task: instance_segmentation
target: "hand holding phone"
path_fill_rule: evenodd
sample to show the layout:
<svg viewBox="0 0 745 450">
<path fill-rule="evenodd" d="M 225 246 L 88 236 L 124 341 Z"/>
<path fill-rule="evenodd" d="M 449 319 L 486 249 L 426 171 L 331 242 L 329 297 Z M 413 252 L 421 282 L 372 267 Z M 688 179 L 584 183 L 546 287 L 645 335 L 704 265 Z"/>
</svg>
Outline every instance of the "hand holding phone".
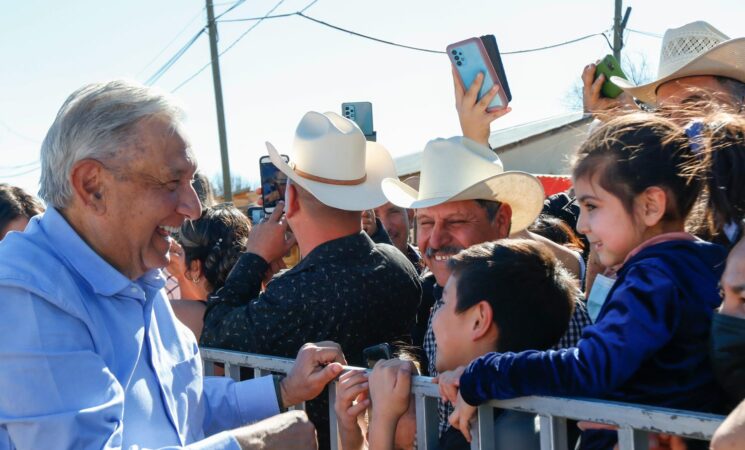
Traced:
<svg viewBox="0 0 745 450">
<path fill-rule="evenodd" d="M 487 50 L 481 38 L 471 38 L 447 46 L 447 53 L 456 72 L 458 79 L 465 92 L 471 87 L 479 74 L 483 75 L 483 80 L 479 90 L 477 100 L 481 99 L 492 92 L 492 87 L 497 85 L 499 89 L 487 106 L 486 110 L 490 112 L 506 107 L 511 98 L 499 55 L 494 37 L 489 35 L 482 38 L 488 41 L 491 48 L 491 54 Z M 504 79 L 500 79 L 495 64 L 499 66 L 499 71 Z"/>
<path fill-rule="evenodd" d="M 605 79 L 601 88 L 601 92 L 604 97 L 611 98 L 616 98 L 624 91 L 609 80 L 611 77 L 616 76 L 625 79 L 627 79 L 621 68 L 619 63 L 613 55 L 607 54 L 596 66 L 594 79 L 597 79 L 602 73 Z"/>
</svg>

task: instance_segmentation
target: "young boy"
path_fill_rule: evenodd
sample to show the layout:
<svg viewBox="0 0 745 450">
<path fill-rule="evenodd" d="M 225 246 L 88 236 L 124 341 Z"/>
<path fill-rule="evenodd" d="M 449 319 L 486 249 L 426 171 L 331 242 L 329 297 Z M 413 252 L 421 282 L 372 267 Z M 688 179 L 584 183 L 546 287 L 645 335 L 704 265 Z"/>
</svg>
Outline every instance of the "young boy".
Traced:
<svg viewBox="0 0 745 450">
<path fill-rule="evenodd" d="M 574 307 L 574 299 L 577 289 L 576 282 L 545 247 L 533 241 L 517 239 L 505 239 L 472 246 L 450 259 L 448 264 L 453 273 L 443 291 L 444 306 L 436 312 L 432 324 L 437 344 L 436 367 L 440 373 L 452 370 L 490 352 L 519 352 L 525 350 L 545 350 L 554 346 L 565 333 Z M 535 431 L 534 414 L 511 411 L 500 411 L 495 414 L 496 449 L 531 449 L 540 447 L 538 435 Z M 471 448 L 459 431 L 452 427 L 440 437 L 440 449 Z M 439 387 L 445 399 L 448 394 L 442 391 L 452 385 L 443 382 Z"/>
</svg>

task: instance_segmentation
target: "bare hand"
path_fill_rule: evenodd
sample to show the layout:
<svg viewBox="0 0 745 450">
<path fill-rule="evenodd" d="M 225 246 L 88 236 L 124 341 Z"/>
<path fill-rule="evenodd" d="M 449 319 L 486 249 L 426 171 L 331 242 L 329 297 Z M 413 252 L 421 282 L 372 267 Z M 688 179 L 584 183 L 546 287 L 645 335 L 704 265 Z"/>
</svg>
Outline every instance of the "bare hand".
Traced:
<svg viewBox="0 0 745 450">
<path fill-rule="evenodd" d="M 373 405 L 373 421 L 381 422 L 394 427 L 400 417 L 405 414 L 410 405 L 411 389 L 412 363 L 397 358 L 386 360 L 379 360 L 375 365 L 369 377 L 370 387 L 370 394 Z"/>
<path fill-rule="evenodd" d="M 231 433 L 243 450 L 314 450 L 318 447 L 315 429 L 304 411 L 290 411 L 253 424 L 233 430 Z"/>
<path fill-rule="evenodd" d="M 339 431 L 343 449 L 358 449 L 362 447 L 364 443 L 364 437 L 358 421 L 358 416 L 362 414 L 370 405 L 367 373 L 362 370 L 354 370 L 341 375 L 336 386 L 336 397 L 334 406 L 339 426 Z"/>
<path fill-rule="evenodd" d="M 329 341 L 314 343 L 308 343 L 302 346 L 298 353 L 297 357 L 293 366 L 287 377 L 281 380 L 280 384 L 283 406 L 288 407 L 317 397 L 323 390 L 328 383 L 339 375 L 343 369 L 342 365 L 346 365 L 346 361 L 339 344 Z"/>
<path fill-rule="evenodd" d="M 373 236 L 377 231 L 377 227 L 376 216 L 374 210 L 366 210 L 362 212 L 361 219 L 362 227 L 364 231 L 369 235 L 367 236 Z"/>
<path fill-rule="evenodd" d="M 431 381 L 438 384 L 439 393 L 442 399 L 451 403 L 454 405 L 458 397 L 459 385 L 460 378 L 465 370 L 465 366 L 461 366 L 451 371 L 447 371 L 440 374 Z"/>
<path fill-rule="evenodd" d="M 455 96 L 455 104 L 462 130 L 464 136 L 483 145 L 488 146 L 488 140 L 490 132 L 490 124 L 495 120 L 511 111 L 510 107 L 488 112 L 487 108 L 489 104 L 498 93 L 499 88 L 496 84 L 481 100 L 478 100 L 478 94 L 481 88 L 484 76 L 481 72 L 466 92 L 458 79 L 457 71 L 452 68 Z"/>
<path fill-rule="evenodd" d="M 473 421 L 477 411 L 477 408 L 468 404 L 463 399 L 459 392 L 456 401 L 454 404 L 455 410 L 449 417 L 449 422 L 454 428 L 459 429 L 464 436 L 466 440 L 470 443 L 472 439 L 470 431 L 471 422 Z"/>
<path fill-rule="evenodd" d="M 247 252 L 256 254 L 264 259 L 269 264 L 281 258 L 288 253 L 296 241 L 294 235 L 289 238 L 285 237 L 288 227 L 288 223 L 283 218 L 284 202 L 279 202 L 270 216 L 264 221 L 253 226 L 249 235 L 246 247 Z"/>
<path fill-rule="evenodd" d="M 582 74 L 583 88 L 583 107 L 585 112 L 591 113 L 597 118 L 604 121 L 613 117 L 613 112 L 629 107 L 633 104 L 633 100 L 629 95 L 624 92 L 616 98 L 609 98 L 602 96 L 601 92 L 603 83 L 606 81 L 605 75 L 601 74 L 595 79 L 596 64 L 588 64 L 584 69 Z"/>
</svg>

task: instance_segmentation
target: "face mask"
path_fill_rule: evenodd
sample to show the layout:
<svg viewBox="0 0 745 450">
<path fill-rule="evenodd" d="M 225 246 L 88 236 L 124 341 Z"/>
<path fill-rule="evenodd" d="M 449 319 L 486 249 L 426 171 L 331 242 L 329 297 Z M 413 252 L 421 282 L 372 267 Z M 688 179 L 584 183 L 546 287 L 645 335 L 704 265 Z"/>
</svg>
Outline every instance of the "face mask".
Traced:
<svg viewBox="0 0 745 450">
<path fill-rule="evenodd" d="M 596 321 L 601 309 L 605 302 L 610 291 L 616 280 L 598 273 L 593 283 L 587 303 L 587 307 L 588 313 L 593 323 Z"/>
<path fill-rule="evenodd" d="M 732 316 L 715 313 L 712 320 L 711 339 L 711 349 L 710 353 L 715 374 L 719 382 L 734 401 L 739 402 L 745 398 L 745 319 Z"/>
</svg>

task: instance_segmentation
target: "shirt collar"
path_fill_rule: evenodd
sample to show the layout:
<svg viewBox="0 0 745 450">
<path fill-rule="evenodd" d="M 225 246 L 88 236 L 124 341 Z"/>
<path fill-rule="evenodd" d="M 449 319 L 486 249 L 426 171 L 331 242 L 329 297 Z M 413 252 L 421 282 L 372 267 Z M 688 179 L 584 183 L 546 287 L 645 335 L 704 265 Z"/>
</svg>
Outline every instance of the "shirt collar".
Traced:
<svg viewBox="0 0 745 450">
<path fill-rule="evenodd" d="M 93 250 L 69 224 L 65 218 L 54 208 L 48 208 L 39 223 L 43 231 L 47 236 L 55 252 L 83 277 L 91 286 L 96 293 L 103 296 L 112 296 L 130 286 L 132 282 L 125 276 L 112 266 Z M 147 273 L 140 279 L 151 280 Z"/>
</svg>

